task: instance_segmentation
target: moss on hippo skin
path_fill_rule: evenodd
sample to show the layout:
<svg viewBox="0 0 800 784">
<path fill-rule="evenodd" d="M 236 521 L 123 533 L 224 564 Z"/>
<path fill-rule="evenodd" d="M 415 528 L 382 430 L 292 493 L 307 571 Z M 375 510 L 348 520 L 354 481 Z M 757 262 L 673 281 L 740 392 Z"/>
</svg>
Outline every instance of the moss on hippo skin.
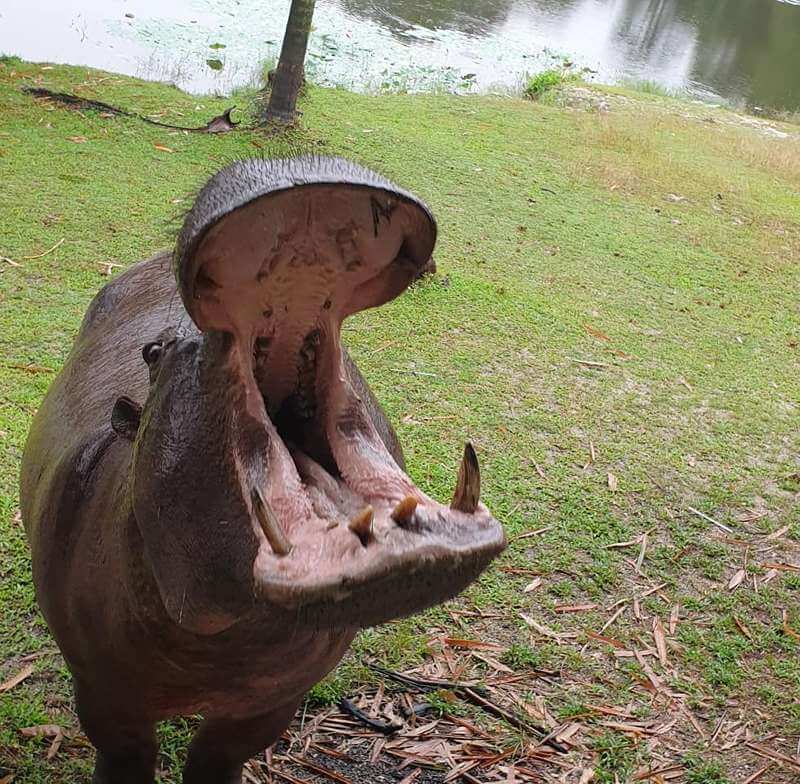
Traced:
<svg viewBox="0 0 800 784">
<path fill-rule="evenodd" d="M 6 57 L 0 60 L 0 147 L 6 196 L 0 245 L 0 683 L 22 670 L 22 657 L 36 654 L 34 674 L 4 694 L 0 704 L 0 764 L 27 784 L 86 780 L 92 751 L 69 737 L 50 761 L 47 741 L 21 735 L 23 725 L 55 723 L 77 736 L 67 677 L 35 604 L 17 491 L 19 462 L 32 416 L 67 353 L 89 300 L 111 275 L 171 244 L 196 191 L 209 175 L 235 158 L 308 152 L 346 155 L 380 171 L 428 201 L 440 222 L 436 272 L 385 308 L 359 314 L 345 324 L 344 339 L 400 434 L 416 484 L 442 501 L 451 497 L 464 440 L 472 439 L 482 465 L 484 501 L 505 524 L 512 544 L 489 573 L 452 604 L 361 634 L 343 665 L 308 694 L 307 713 L 377 683 L 363 662 L 374 659 L 394 669 L 429 665 L 445 639 L 491 644 L 488 650 L 451 647 L 476 680 L 498 678 L 493 662 L 521 674 L 531 667 L 552 670 L 558 676 L 523 684 L 526 703 L 540 698 L 559 720 L 584 722 L 575 761 L 609 780 L 646 761 L 623 734 L 581 714 L 606 705 L 655 723 L 670 719 L 640 686 L 647 673 L 614 652 L 653 646 L 653 621 L 660 618 L 669 638 L 667 669 L 652 655 L 645 662 L 673 689 L 682 693 L 705 728 L 761 714 L 757 733 L 776 732 L 775 748 L 794 755 L 793 743 L 779 740 L 800 727 L 797 640 L 784 629 L 800 630 L 800 591 L 792 569 L 770 569 L 769 563 L 793 564 L 800 522 L 795 487 L 800 366 L 794 259 L 800 257 L 800 141 L 791 125 L 780 140 L 726 112 L 626 90 L 596 90 L 611 107 L 603 114 L 512 98 L 434 95 L 360 95 L 308 85 L 301 124 L 283 138 L 245 129 L 219 136 L 170 132 L 126 118 L 66 111 L 20 93 L 25 83 L 76 93 L 183 124 L 201 125 L 230 105 L 230 99 L 188 96 L 171 87 L 75 66 L 47 68 Z M 739 747 L 713 758 L 718 771 L 673 755 L 689 776 L 737 780 L 758 770 L 759 759 Z M 161 726 L 160 780 L 174 782 L 195 718 Z M 236 95 L 247 126 L 253 93 Z M 696 731 L 680 719 L 672 746 Z M 732 539 L 689 507 L 735 530 Z M 598 641 L 595 635 L 621 606 L 622 611 Z"/>
</svg>

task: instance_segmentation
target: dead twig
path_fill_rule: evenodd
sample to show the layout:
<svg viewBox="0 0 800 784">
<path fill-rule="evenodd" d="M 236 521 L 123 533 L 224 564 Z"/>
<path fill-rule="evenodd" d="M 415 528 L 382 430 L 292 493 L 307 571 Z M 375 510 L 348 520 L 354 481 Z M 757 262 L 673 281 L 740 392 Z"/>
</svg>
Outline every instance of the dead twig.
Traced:
<svg viewBox="0 0 800 784">
<path fill-rule="evenodd" d="M 754 742 L 746 742 L 746 746 L 761 756 L 766 758 L 785 763 L 796 770 L 800 771 L 800 759 L 788 755 L 758 743 Z"/>
<path fill-rule="evenodd" d="M 768 763 L 754 773 L 741 783 L 744 784 L 753 784 L 760 779 L 763 775 L 769 771 L 772 766 L 772 762 L 768 762 Z"/>
<path fill-rule="evenodd" d="M 686 506 L 688 511 L 706 521 L 711 523 L 719 529 L 729 534 L 733 534 L 733 529 L 716 520 L 712 517 L 699 510 L 698 510 L 691 506 Z"/>
<path fill-rule="evenodd" d="M 346 698 L 342 698 L 339 703 L 339 707 L 346 713 L 357 719 L 375 731 L 386 735 L 393 734 L 403 728 L 402 725 L 379 721 L 371 718 L 362 711 L 353 703 Z"/>
<path fill-rule="evenodd" d="M 299 766 L 305 768 L 310 771 L 341 784 L 352 784 L 352 782 L 344 776 L 322 765 L 320 765 L 307 759 L 289 755 L 288 759 Z"/>
<path fill-rule="evenodd" d="M 411 687 L 423 691 L 437 691 L 443 689 L 448 689 L 454 692 L 464 688 L 471 688 L 476 690 L 485 694 L 485 691 L 479 687 L 461 683 L 435 679 L 426 679 L 413 677 L 385 668 L 380 665 L 372 663 L 367 663 L 367 667 L 373 671 L 387 678 L 407 687 Z"/>
<path fill-rule="evenodd" d="M 482 697 L 475 691 L 466 687 L 459 695 L 491 714 L 503 719 L 516 728 L 525 731 L 531 731 L 542 738 L 542 742 L 561 753 L 567 753 L 568 749 L 549 735 L 544 728 L 525 721 L 492 702 Z"/>
<path fill-rule="evenodd" d="M 239 122 L 231 120 L 231 112 L 237 107 L 233 106 L 207 122 L 205 126 L 195 127 L 187 127 L 164 123 L 154 120 L 150 117 L 125 110 L 103 102 L 74 95 L 52 91 L 44 88 L 30 87 L 23 87 L 21 91 L 37 98 L 47 99 L 66 108 L 78 111 L 91 110 L 100 112 L 106 115 L 114 115 L 135 118 L 152 125 L 179 131 L 207 133 L 221 133 L 230 131 L 235 129 Z"/>
<path fill-rule="evenodd" d="M 476 686 L 455 682 L 432 680 L 411 677 L 388 669 L 373 663 L 368 663 L 367 666 L 374 671 L 400 684 L 427 691 L 433 691 L 441 689 L 449 689 L 463 699 L 481 708 L 488 713 L 503 719 L 516 728 L 529 732 L 543 738 L 542 743 L 546 743 L 554 749 L 562 753 L 567 753 L 566 747 L 549 737 L 545 729 L 537 725 L 527 722 L 488 699 L 488 692 Z"/>
<path fill-rule="evenodd" d="M 579 358 L 567 357 L 568 360 L 574 363 L 594 368 L 603 368 L 610 367 L 608 363 L 601 362 L 589 360 L 584 360 Z"/>
<path fill-rule="evenodd" d="M 47 255 L 61 246 L 64 242 L 66 238 L 61 238 L 57 243 L 47 250 L 41 253 L 33 255 L 23 256 L 22 258 L 25 260 L 32 260 L 41 258 Z"/>
<path fill-rule="evenodd" d="M 32 675 L 34 671 L 33 665 L 27 665 L 14 675 L 5 681 L 0 686 L 0 693 L 9 691 Z"/>
<path fill-rule="evenodd" d="M 509 543 L 513 543 L 519 541 L 537 536 L 550 530 L 555 526 L 550 525 L 533 531 L 520 534 L 510 538 Z"/>
</svg>

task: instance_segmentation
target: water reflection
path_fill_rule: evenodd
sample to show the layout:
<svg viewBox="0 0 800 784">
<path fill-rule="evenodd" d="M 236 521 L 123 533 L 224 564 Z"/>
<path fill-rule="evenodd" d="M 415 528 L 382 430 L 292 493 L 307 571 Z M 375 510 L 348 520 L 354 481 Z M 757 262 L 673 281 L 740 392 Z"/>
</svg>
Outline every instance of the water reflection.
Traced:
<svg viewBox="0 0 800 784">
<path fill-rule="evenodd" d="M 754 105 L 800 110 L 800 0 L 318 0 L 309 50 L 308 71 L 319 82 L 357 89 L 453 90 L 518 88 L 524 76 L 568 58 L 579 68 L 590 67 L 601 81 L 628 79 L 647 80 L 713 100 L 722 99 Z M 63 0 L 0 0 L 0 52 L 41 60 L 86 64 L 153 78 L 166 78 L 192 91 L 226 91 L 250 80 L 264 58 L 276 58 L 290 0 Z M 211 70 L 206 63 L 212 55 L 225 63 L 222 71 Z M 215 41 L 226 45 L 224 49 L 208 50 Z"/>
<path fill-rule="evenodd" d="M 419 28 L 456 30 L 472 36 L 497 35 L 501 38 L 525 38 L 536 44 L 544 41 L 552 48 L 569 53 L 608 76 L 652 80 L 669 88 L 686 89 L 700 95 L 774 107 L 800 108 L 800 7 L 797 3 L 770 0 L 503 0 L 341 0 L 341 6 L 349 13 L 375 21 L 399 37 L 408 38 Z"/>
<path fill-rule="evenodd" d="M 413 37 L 414 28 L 433 30 L 453 30 L 475 36 L 483 36 L 504 22 L 509 12 L 517 4 L 512 0 L 451 0 L 443 2 L 439 0 L 341 0 L 340 5 L 346 11 L 354 15 L 372 19 L 403 39 Z"/>
</svg>

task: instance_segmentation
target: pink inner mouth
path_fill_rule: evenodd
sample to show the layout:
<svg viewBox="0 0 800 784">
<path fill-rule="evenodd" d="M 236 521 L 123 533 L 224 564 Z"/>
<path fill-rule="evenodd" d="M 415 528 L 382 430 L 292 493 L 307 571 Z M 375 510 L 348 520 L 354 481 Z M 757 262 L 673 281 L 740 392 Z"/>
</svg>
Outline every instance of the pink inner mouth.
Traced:
<svg viewBox="0 0 800 784">
<path fill-rule="evenodd" d="M 268 512 L 254 510 L 253 523 L 260 545 L 254 568 L 257 585 L 278 586 L 290 604 L 292 595 L 330 594 L 331 587 L 346 593 L 350 586 L 403 567 L 411 571 L 446 552 L 457 560 L 483 542 L 488 553 L 502 549 L 502 531 L 482 504 L 465 512 L 442 505 L 420 491 L 391 455 L 369 415 L 369 393 L 353 384 L 340 343 L 341 323 L 350 314 L 388 302 L 404 290 L 415 277 L 421 264 L 405 251 L 407 238 L 423 230 L 420 211 L 390 194 L 356 186 L 315 186 L 280 192 L 257 199 L 225 216 L 210 228 L 197 247 L 192 318 L 202 330 L 223 330 L 233 333 L 244 368 L 248 412 L 263 425 L 267 435 L 265 484 L 258 489 Z M 288 554 L 271 542 L 263 515 L 275 520 L 289 545 Z"/>
</svg>

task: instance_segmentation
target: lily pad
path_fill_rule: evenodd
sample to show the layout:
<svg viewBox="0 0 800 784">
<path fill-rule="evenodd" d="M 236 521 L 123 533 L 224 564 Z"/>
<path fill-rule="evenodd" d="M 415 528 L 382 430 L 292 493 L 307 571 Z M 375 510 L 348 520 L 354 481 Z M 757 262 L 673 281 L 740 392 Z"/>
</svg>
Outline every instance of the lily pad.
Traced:
<svg viewBox="0 0 800 784">
<path fill-rule="evenodd" d="M 213 70 L 217 71 L 221 71 L 224 67 L 224 63 L 219 59 L 215 58 L 211 58 L 206 60 L 207 65 Z"/>
</svg>

